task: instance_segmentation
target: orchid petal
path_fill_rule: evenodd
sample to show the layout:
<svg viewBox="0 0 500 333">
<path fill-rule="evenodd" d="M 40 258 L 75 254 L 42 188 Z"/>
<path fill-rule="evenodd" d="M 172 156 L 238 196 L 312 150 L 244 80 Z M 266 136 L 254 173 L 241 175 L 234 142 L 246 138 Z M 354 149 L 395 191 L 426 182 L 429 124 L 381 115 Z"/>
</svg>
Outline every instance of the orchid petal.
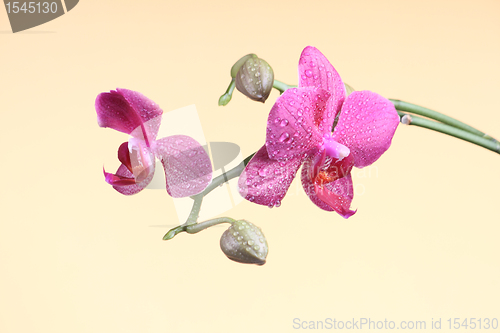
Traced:
<svg viewBox="0 0 500 333">
<path fill-rule="evenodd" d="M 376 161 L 391 145 L 391 141 L 399 122 L 399 117 L 392 103 L 383 97 L 375 93 L 368 91 L 354 91 L 347 99 L 342 108 L 338 123 L 332 136 L 334 140 L 348 147 L 354 158 L 355 166 L 359 168 L 369 165 Z"/>
<path fill-rule="evenodd" d="M 126 166 L 129 171 L 133 172 L 132 169 L 132 165 L 128 146 L 128 142 L 125 142 L 121 144 L 118 150 L 118 158 L 121 163 Z"/>
<path fill-rule="evenodd" d="M 266 146 L 262 146 L 250 161 L 240 176 L 238 183 L 239 192 L 241 196 L 250 201 L 258 204 L 270 206 L 279 206 L 304 159 L 303 157 L 298 157 L 280 162 L 269 158 Z"/>
<path fill-rule="evenodd" d="M 329 93 L 324 90 L 310 87 L 294 88 L 286 90 L 278 99 L 271 110 L 268 119 L 266 142 L 267 151 L 270 159 L 282 161 L 304 155 L 314 148 L 319 146 L 323 140 L 322 135 L 313 121 L 313 116 L 315 109 L 321 109 L 326 107 L 326 102 L 330 97 Z"/>
<path fill-rule="evenodd" d="M 110 185 L 125 186 L 136 184 L 136 182 L 135 178 L 126 177 L 106 172 L 104 168 L 103 167 L 103 172 L 105 177 L 105 181 Z"/>
<path fill-rule="evenodd" d="M 96 99 L 95 106 L 97 113 L 99 127 L 109 127 L 141 139 L 145 140 L 148 146 L 156 137 L 159 128 L 161 117 L 159 117 L 163 112 L 158 105 L 143 95 L 137 92 L 125 89 L 116 89 L 118 90 L 99 94 Z"/>
<path fill-rule="evenodd" d="M 201 145 L 191 137 L 183 135 L 176 135 L 156 140 L 153 147 L 155 153 L 162 163 L 165 169 L 166 185 L 166 189 L 170 196 L 177 198 L 189 196 L 197 194 L 203 191 L 208 185 L 212 178 L 212 169 L 210 159 L 208 155 Z"/>
<path fill-rule="evenodd" d="M 106 183 L 107 182 L 112 185 L 115 190 L 122 194 L 127 195 L 132 195 L 137 193 L 143 190 L 151 181 L 154 175 L 154 164 L 152 167 L 147 176 L 142 181 L 137 183 L 133 175 L 124 164 L 121 164 L 117 171 L 114 175 L 104 171 Z"/>
<path fill-rule="evenodd" d="M 356 212 L 349 209 L 351 203 L 354 195 L 353 190 L 352 178 L 350 173 L 341 178 L 321 186 L 314 183 L 315 164 L 317 161 L 322 159 L 319 152 L 316 156 L 312 156 L 307 158 L 303 166 L 301 173 L 301 179 L 304 190 L 314 204 L 326 211 L 335 211 L 345 218 L 351 216 Z"/>
<path fill-rule="evenodd" d="M 330 186 L 327 185 L 323 186 L 315 185 L 315 190 L 317 197 L 325 203 L 331 208 L 339 214 L 346 219 L 355 214 L 357 212 L 349 209 L 352 199 L 351 194 L 352 184 L 352 180 L 350 174 L 349 175 L 336 181 L 332 182 Z"/>
<path fill-rule="evenodd" d="M 321 113 L 314 114 L 317 125 L 322 121 L 330 127 L 322 133 L 331 132 L 331 127 L 337 114 L 340 110 L 346 95 L 345 87 L 340 76 L 325 56 L 319 50 L 314 47 L 308 46 L 302 52 L 299 62 L 299 87 L 316 87 L 324 89 L 332 94 L 332 99 L 328 103 L 327 108 L 324 108 Z"/>
</svg>

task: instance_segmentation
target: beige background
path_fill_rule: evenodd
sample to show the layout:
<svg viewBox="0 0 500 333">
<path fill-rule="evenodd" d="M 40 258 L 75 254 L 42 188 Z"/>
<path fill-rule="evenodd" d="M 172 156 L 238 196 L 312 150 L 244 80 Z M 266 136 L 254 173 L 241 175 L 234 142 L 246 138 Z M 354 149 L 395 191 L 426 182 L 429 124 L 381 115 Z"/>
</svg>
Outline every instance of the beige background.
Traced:
<svg viewBox="0 0 500 333">
<path fill-rule="evenodd" d="M 116 150 L 127 135 L 98 127 L 93 103 L 98 93 L 119 87 L 137 90 L 159 103 L 165 112 L 195 103 L 208 141 L 228 141 L 240 144 L 245 157 L 263 144 L 267 114 L 278 94 L 275 90 L 266 104 L 258 104 L 237 93 L 226 108 L 216 106 L 229 81 L 229 69 L 238 58 L 253 51 L 271 64 L 279 80 L 296 84 L 297 63 L 301 50 L 308 45 L 316 46 L 329 58 L 344 80 L 359 90 L 365 89 L 439 110 L 500 138 L 500 1 L 301 1 L 82 1 L 69 13 L 49 23 L 12 35 L 5 10 L 0 9 L 0 92 L 1 138 L 0 307 L 0 332 L 87 332 L 294 332 L 293 319 L 308 320 L 367 318 L 374 320 L 426 320 L 428 329 L 432 319 L 442 318 L 443 332 L 449 317 L 500 318 L 499 212 L 500 156 L 482 148 L 419 128 L 399 126 L 390 149 L 369 172 L 354 171 L 357 215 L 346 221 L 313 205 L 295 180 L 281 207 L 272 209 L 244 202 L 222 215 L 247 219 L 262 227 L 271 246 L 267 264 L 261 267 L 237 264 L 224 257 L 217 244 L 224 228 L 217 227 L 196 235 L 183 234 L 168 243 L 160 239 L 177 218 L 172 200 L 165 191 L 149 190 L 132 197 L 121 196 L 103 181 L 102 165 L 112 170 L 117 167 Z"/>
</svg>

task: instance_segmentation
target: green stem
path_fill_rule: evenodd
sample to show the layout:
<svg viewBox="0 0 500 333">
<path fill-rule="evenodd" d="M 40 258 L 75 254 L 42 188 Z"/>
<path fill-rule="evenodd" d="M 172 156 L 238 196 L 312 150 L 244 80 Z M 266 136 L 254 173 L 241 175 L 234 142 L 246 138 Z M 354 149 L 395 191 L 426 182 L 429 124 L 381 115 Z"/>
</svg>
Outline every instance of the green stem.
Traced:
<svg viewBox="0 0 500 333">
<path fill-rule="evenodd" d="M 163 240 L 168 240 L 173 238 L 179 233 L 186 231 L 189 233 L 196 233 L 188 230 L 198 230 L 194 227 L 198 225 L 196 222 L 199 216 L 199 212 L 201 208 L 201 204 L 204 197 L 214 189 L 226 182 L 234 178 L 239 176 L 255 153 L 254 153 L 246 157 L 244 161 L 234 168 L 228 171 L 224 174 L 214 178 L 207 188 L 201 193 L 191 197 L 194 200 L 192 209 L 188 218 L 185 223 L 170 230 L 164 235 Z M 233 220 L 229 218 L 223 218 L 228 219 Z"/>
<path fill-rule="evenodd" d="M 288 85 L 280 81 L 276 80 L 274 80 L 273 84 L 273 88 L 274 88 L 280 91 L 280 95 L 281 94 L 286 90 L 290 88 L 297 87 L 296 85 Z"/>
<path fill-rule="evenodd" d="M 200 196 L 204 197 L 214 189 L 226 182 L 230 180 L 239 176 L 255 153 L 254 153 L 246 157 L 244 161 L 237 166 L 223 174 L 216 177 L 212 181 L 203 192 L 195 196 L 192 196 L 193 200 L 196 196 Z"/>
<path fill-rule="evenodd" d="M 216 225 L 223 223 L 234 223 L 236 220 L 226 217 L 220 217 L 222 218 L 217 218 L 209 220 L 203 222 L 188 226 L 186 229 L 187 232 L 191 234 L 197 233 L 210 227 Z"/>
<path fill-rule="evenodd" d="M 233 77 L 226 91 L 219 99 L 218 105 L 220 106 L 224 106 L 228 104 L 230 101 L 232 97 L 233 92 L 235 88 L 235 80 Z"/>
<path fill-rule="evenodd" d="M 500 143 L 495 140 L 490 140 L 485 138 L 456 127 L 416 116 L 412 115 L 399 111 L 398 112 L 401 119 L 401 123 L 408 125 L 412 125 L 421 127 L 429 129 L 449 135 L 472 143 L 483 147 L 492 151 L 500 154 Z"/>
<path fill-rule="evenodd" d="M 201 208 L 202 200 L 203 202 L 204 195 L 198 194 L 192 197 L 194 200 L 192 209 L 185 224 L 186 225 L 188 225 L 195 224 L 199 216 L 199 212 Z"/>
<path fill-rule="evenodd" d="M 471 133 L 490 140 L 497 141 L 490 136 L 462 122 L 450 117 L 427 108 L 399 100 L 391 99 L 390 100 L 394 105 L 396 109 L 400 111 L 404 111 L 430 118 L 451 126 Z"/>
</svg>

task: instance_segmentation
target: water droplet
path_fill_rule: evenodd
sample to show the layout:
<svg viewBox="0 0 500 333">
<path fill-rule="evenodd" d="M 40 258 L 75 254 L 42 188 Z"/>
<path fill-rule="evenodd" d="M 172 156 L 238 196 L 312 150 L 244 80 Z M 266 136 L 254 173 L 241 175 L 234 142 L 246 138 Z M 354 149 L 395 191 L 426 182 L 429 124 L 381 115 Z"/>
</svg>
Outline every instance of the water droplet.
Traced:
<svg viewBox="0 0 500 333">
<path fill-rule="evenodd" d="M 280 126 L 283 127 L 287 126 L 289 122 L 287 119 L 283 119 L 280 123 Z"/>
<path fill-rule="evenodd" d="M 284 142 L 286 140 L 290 137 L 289 133 L 285 132 L 283 133 L 282 133 L 279 139 L 280 142 Z"/>
<path fill-rule="evenodd" d="M 312 71 L 310 70 L 306 70 L 306 72 L 305 73 L 307 77 L 312 77 L 313 75 Z"/>
<path fill-rule="evenodd" d="M 332 77 L 332 72 L 328 71 L 327 74 L 328 77 Z"/>
<path fill-rule="evenodd" d="M 261 167 L 263 168 L 259 169 L 258 174 L 262 177 L 263 177 L 267 176 L 268 172 L 267 173 L 267 168 L 265 167 Z"/>
</svg>

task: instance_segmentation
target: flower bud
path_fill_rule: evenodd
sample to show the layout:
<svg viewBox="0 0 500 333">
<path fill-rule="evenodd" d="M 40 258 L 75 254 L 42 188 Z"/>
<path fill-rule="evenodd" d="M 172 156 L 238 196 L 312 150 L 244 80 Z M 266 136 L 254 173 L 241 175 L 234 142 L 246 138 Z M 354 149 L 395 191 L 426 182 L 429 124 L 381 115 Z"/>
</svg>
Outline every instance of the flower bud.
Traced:
<svg viewBox="0 0 500 333">
<path fill-rule="evenodd" d="M 225 231 L 220 240 L 221 249 L 228 258 L 237 262 L 261 265 L 265 264 L 268 251 L 268 245 L 265 237 L 260 229 L 253 224 L 245 220 L 240 220 L 232 223 L 232 225 Z"/>
<path fill-rule="evenodd" d="M 345 83 L 344 84 L 346 91 L 346 96 L 349 96 L 353 91 L 354 93 L 355 89 L 349 85 Z"/>
<path fill-rule="evenodd" d="M 231 71 L 231 76 L 232 78 L 236 78 L 236 76 L 239 70 L 244 63 L 250 58 L 257 55 L 253 54 L 249 54 L 241 58 L 232 66 Z"/>
<path fill-rule="evenodd" d="M 267 62 L 262 59 L 258 58 L 255 54 L 251 54 L 241 66 L 236 75 L 236 88 L 246 96 L 253 100 L 264 102 L 269 96 L 273 86 L 274 80 L 274 74 L 272 69 Z"/>
</svg>

